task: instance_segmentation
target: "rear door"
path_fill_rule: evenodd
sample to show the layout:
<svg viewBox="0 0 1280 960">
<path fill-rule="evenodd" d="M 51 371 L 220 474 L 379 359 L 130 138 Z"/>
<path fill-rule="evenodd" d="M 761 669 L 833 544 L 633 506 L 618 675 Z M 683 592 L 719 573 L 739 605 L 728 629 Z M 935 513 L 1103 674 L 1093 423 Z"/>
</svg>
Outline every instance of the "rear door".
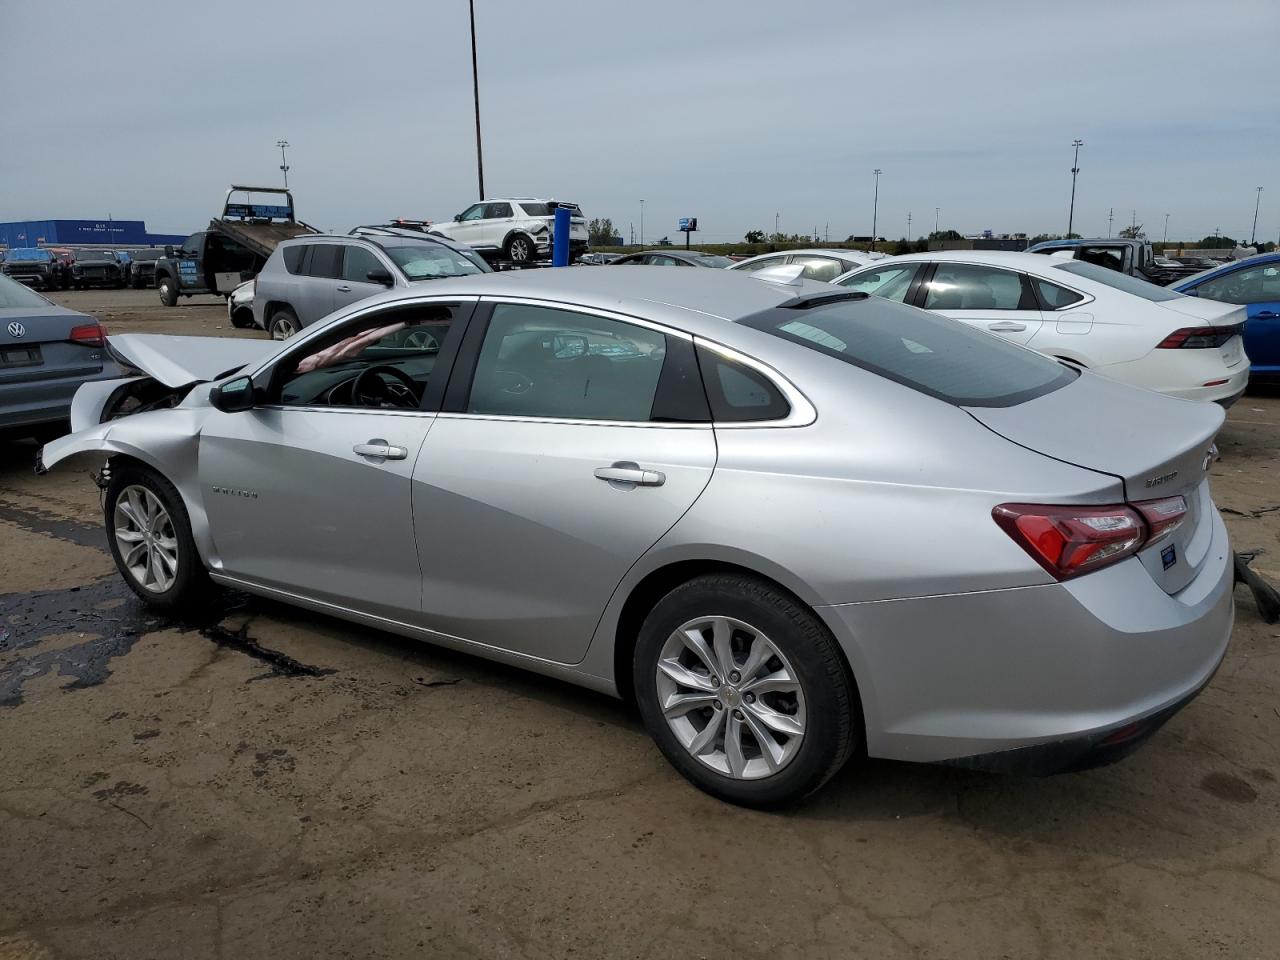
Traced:
<svg viewBox="0 0 1280 960">
<path fill-rule="evenodd" d="M 917 294 L 918 305 L 1007 340 L 1025 345 L 1039 332 L 1043 319 L 1029 282 L 1024 275 L 1015 271 L 988 265 L 941 261 L 936 263 Z"/>
<path fill-rule="evenodd" d="M 1247 306 L 1247 318 L 1244 336 L 1244 348 L 1254 372 L 1271 375 L 1280 374 L 1280 259 L 1250 267 L 1236 269 L 1206 280 L 1190 290 L 1196 297 Z"/>
<path fill-rule="evenodd" d="M 339 243 L 315 243 L 303 264 L 303 275 L 298 278 L 297 291 L 297 302 L 292 304 L 302 326 L 308 326 L 335 310 L 337 287 L 341 284 L 342 255 L 343 247 Z"/>
<path fill-rule="evenodd" d="M 413 512 L 423 576 L 423 617 L 431 630 L 566 664 L 582 659 L 608 599 L 629 568 L 672 527 L 703 491 L 715 465 L 716 448 L 690 338 L 627 317 L 512 301 L 482 309 L 466 338 L 441 412 L 413 472 Z"/>
</svg>

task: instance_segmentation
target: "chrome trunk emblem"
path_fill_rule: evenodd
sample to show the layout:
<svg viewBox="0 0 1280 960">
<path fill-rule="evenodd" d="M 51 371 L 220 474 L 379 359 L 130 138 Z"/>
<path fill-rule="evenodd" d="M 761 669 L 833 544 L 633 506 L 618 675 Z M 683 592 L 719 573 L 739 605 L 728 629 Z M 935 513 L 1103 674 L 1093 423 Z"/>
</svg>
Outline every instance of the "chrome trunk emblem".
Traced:
<svg viewBox="0 0 1280 960">
<path fill-rule="evenodd" d="M 7 326 L 7 331 L 9 335 L 16 339 L 24 337 L 26 333 L 26 329 L 24 325 L 17 321 L 12 321 Z"/>
</svg>

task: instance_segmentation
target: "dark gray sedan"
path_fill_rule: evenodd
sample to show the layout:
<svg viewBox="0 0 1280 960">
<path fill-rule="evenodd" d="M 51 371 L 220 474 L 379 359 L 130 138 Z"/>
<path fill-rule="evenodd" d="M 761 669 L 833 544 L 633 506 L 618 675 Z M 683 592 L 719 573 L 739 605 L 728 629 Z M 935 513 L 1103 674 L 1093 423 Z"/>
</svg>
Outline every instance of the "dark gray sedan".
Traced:
<svg viewBox="0 0 1280 960">
<path fill-rule="evenodd" d="M 8 277 L 0 276 L 0 435 L 11 437 L 34 436 L 47 439 L 66 432 L 72 396 L 86 382 L 121 376 L 120 371 L 105 349 L 105 331 L 95 318 L 59 306 Z"/>
</svg>

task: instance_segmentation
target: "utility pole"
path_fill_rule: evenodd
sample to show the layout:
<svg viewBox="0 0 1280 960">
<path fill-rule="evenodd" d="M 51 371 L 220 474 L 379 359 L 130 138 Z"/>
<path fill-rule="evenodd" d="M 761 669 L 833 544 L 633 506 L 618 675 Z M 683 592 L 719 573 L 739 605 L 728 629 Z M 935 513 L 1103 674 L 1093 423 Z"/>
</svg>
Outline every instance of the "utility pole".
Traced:
<svg viewBox="0 0 1280 960">
<path fill-rule="evenodd" d="M 284 188 L 288 190 L 288 175 L 289 165 L 287 164 L 286 151 L 290 145 L 287 140 L 282 139 L 277 141 L 276 145 L 280 148 L 282 157 L 282 162 L 279 168 L 283 172 Z"/>
<path fill-rule="evenodd" d="M 1108 218 L 1108 238 L 1112 237 L 1112 227 L 1114 212 L 1114 208 L 1110 208 Z"/>
<path fill-rule="evenodd" d="M 479 200 L 483 200 L 485 196 L 483 176 L 483 166 L 480 113 L 478 89 L 478 69 L 474 4 L 474 0 L 469 0 L 470 15 L 471 45 L 473 72 L 473 91 L 477 154 L 477 167 Z"/>
<path fill-rule="evenodd" d="M 912 215 L 909 210 L 907 217 L 907 240 L 910 241 L 912 229 L 911 230 L 912 219 Z"/>
<path fill-rule="evenodd" d="M 1260 201 L 1261 194 L 1263 190 L 1263 186 L 1257 186 L 1256 192 L 1255 212 L 1253 222 L 1253 226 L 1251 234 L 1250 246 L 1256 245 L 1256 232 Z"/>
<path fill-rule="evenodd" d="M 1069 221 L 1067 234 L 1068 238 L 1072 235 L 1073 229 L 1074 202 L 1076 190 L 1076 182 L 1079 171 L 1078 160 L 1079 149 L 1083 144 L 1083 140 L 1076 138 L 1072 143 L 1074 150 L 1073 166 L 1071 170 L 1072 176 L 1072 183 L 1071 198 L 1069 210 Z"/>
<path fill-rule="evenodd" d="M 1132 210 L 1131 230 L 1131 234 L 1136 234 L 1136 210 Z M 1135 236 L 1130 238 L 1136 238 Z"/>
<path fill-rule="evenodd" d="M 1167 213 L 1164 215 L 1165 219 L 1163 241 L 1167 244 L 1168 236 L 1168 226 L 1170 214 Z"/>
<path fill-rule="evenodd" d="M 870 250 L 874 252 L 876 241 L 878 206 L 878 185 L 879 179 L 882 173 L 881 169 L 876 168 L 872 171 L 875 178 L 875 190 L 873 204 L 873 227 L 871 235 Z"/>
<path fill-rule="evenodd" d="M 935 207 L 935 230 L 934 232 L 936 235 L 939 231 L 939 225 L 940 207 Z"/>
<path fill-rule="evenodd" d="M 640 246 L 644 247 L 644 206 L 645 200 L 641 198 L 639 202 L 640 206 Z"/>
<path fill-rule="evenodd" d="M 829 221 L 824 226 L 824 243 L 829 243 Z"/>
<path fill-rule="evenodd" d="M 779 237 L 779 225 L 780 213 L 775 213 L 775 232 L 774 237 L 776 241 Z"/>
</svg>

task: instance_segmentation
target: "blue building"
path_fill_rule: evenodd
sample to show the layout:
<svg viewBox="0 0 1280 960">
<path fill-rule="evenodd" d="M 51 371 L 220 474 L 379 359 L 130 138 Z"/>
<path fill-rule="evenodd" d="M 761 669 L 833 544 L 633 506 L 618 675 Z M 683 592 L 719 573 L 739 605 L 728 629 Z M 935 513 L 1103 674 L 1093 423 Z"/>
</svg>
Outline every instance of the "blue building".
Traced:
<svg viewBox="0 0 1280 960">
<path fill-rule="evenodd" d="M 11 248 L 65 245 L 101 245 L 162 246 L 166 244 L 180 244 L 186 239 L 185 235 L 158 234 L 148 233 L 144 221 L 105 220 L 39 220 L 0 222 L 0 245 Z"/>
</svg>

